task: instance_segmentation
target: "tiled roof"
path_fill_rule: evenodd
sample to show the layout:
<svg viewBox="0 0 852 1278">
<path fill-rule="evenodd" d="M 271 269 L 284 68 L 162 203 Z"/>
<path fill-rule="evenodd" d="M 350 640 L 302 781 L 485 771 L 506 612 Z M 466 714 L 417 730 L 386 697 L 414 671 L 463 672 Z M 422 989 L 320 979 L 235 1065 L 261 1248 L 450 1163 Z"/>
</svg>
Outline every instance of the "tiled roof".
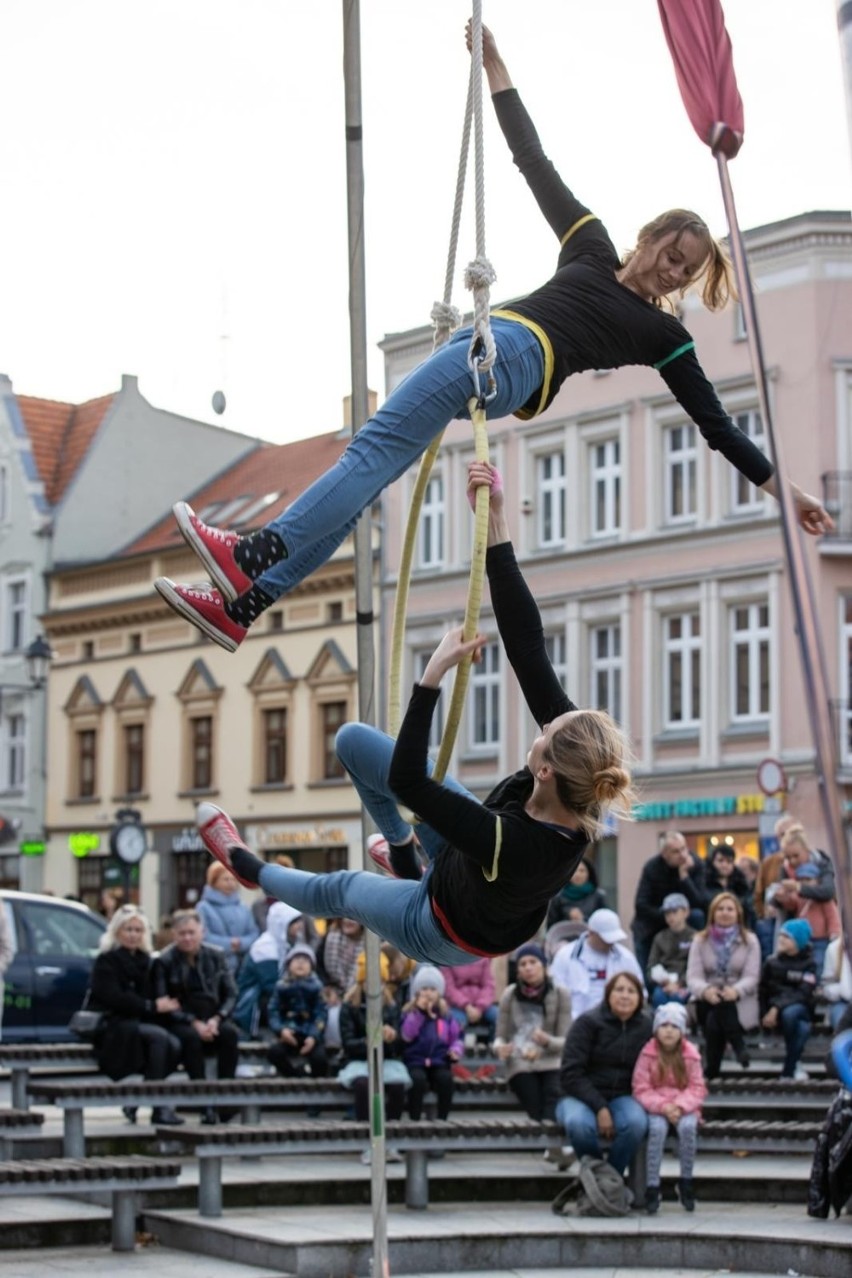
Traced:
<svg viewBox="0 0 852 1278">
<path fill-rule="evenodd" d="M 58 504 L 82 461 L 100 425 L 117 396 L 112 394 L 78 405 L 19 395 L 16 398 L 31 441 L 32 449 L 38 471 L 44 485 L 46 498 L 52 507 Z"/>
<path fill-rule="evenodd" d="M 281 445 L 261 444 L 249 454 L 192 493 L 174 493 L 174 500 L 187 499 L 200 516 L 215 525 L 245 532 L 261 527 L 283 511 L 306 488 L 336 461 L 349 441 L 348 433 L 336 432 Z M 143 554 L 183 544 L 170 509 L 167 514 L 132 543 L 122 549 L 121 556 Z"/>
</svg>

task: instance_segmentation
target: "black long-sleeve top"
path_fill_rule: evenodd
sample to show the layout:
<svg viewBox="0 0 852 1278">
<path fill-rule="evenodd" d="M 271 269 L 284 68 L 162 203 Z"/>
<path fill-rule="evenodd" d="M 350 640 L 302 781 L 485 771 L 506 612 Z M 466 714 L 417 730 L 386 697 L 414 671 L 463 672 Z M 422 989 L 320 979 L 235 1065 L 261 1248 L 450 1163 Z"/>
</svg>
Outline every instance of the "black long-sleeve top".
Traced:
<svg viewBox="0 0 852 1278">
<path fill-rule="evenodd" d="M 545 352 L 545 379 L 541 390 L 516 414 L 526 419 L 548 407 L 566 377 L 581 371 L 641 365 L 657 368 L 672 394 L 696 424 L 710 448 L 719 451 L 754 484 L 761 485 L 774 473 L 773 465 L 724 410 L 695 355 L 693 338 L 677 318 L 643 299 L 616 279 L 621 262 L 603 223 L 573 195 L 543 151 L 538 134 L 515 88 L 493 94 L 497 117 L 516 164 L 529 185 L 545 217 L 561 243 L 556 274 L 543 286 L 498 314 L 512 316 L 536 330 Z"/>
<path fill-rule="evenodd" d="M 428 886 L 437 918 L 451 925 L 445 931 L 475 952 L 490 954 L 507 953 L 534 935 L 543 923 L 550 900 L 570 878 L 588 842 L 582 833 L 535 820 L 524 810 L 535 781 L 527 766 L 501 782 L 482 803 L 433 781 L 427 773 L 428 737 L 439 690 L 415 685 L 392 757 L 388 782 L 397 798 L 448 841 L 435 860 Z M 519 568 L 510 542 L 488 548 L 486 563 L 492 602 L 500 636 L 530 710 L 539 726 L 575 708 L 565 693 L 548 660 L 539 610 Z M 496 850 L 500 824 L 500 848 Z"/>
</svg>

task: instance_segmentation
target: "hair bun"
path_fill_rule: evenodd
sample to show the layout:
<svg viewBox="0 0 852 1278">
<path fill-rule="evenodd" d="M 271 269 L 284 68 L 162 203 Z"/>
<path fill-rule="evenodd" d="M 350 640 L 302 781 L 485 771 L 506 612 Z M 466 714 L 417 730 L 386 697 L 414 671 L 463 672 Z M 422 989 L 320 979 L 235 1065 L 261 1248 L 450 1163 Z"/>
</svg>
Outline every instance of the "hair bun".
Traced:
<svg viewBox="0 0 852 1278">
<path fill-rule="evenodd" d="M 613 765 L 596 772 L 593 779 L 595 801 L 600 804 L 610 803 L 617 799 L 631 784 L 630 776 L 623 768 Z"/>
</svg>

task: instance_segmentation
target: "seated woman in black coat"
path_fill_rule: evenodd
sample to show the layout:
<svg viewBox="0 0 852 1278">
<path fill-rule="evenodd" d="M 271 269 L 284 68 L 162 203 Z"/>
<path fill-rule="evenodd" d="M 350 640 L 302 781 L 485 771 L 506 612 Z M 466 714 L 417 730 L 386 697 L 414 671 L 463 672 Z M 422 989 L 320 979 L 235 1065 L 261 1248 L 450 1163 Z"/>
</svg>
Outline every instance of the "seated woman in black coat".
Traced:
<svg viewBox="0 0 852 1278">
<path fill-rule="evenodd" d="M 623 1175 L 647 1134 L 649 1116 L 632 1095 L 632 1075 L 636 1060 L 652 1032 L 651 1021 L 643 1010 L 644 993 L 640 982 L 631 972 L 621 972 L 612 976 L 606 984 L 602 1004 L 576 1018 L 566 1038 L 562 1056 L 560 1083 L 562 1095 L 555 1112 L 576 1155 L 604 1156 L 601 1141 L 610 1142 L 606 1156 L 610 1164 Z"/>
<path fill-rule="evenodd" d="M 111 1079 L 120 1080 L 131 1074 L 142 1074 L 145 1079 L 161 1080 L 175 1069 L 180 1058 L 180 1041 L 155 1021 L 158 1015 L 179 1011 L 181 1006 L 174 998 L 154 996 L 151 928 L 143 912 L 136 905 L 125 905 L 114 913 L 101 942 L 101 952 L 96 959 L 91 974 L 88 1005 L 91 1009 L 106 1012 L 105 1019 L 93 1042 L 99 1068 Z M 177 1125 L 183 1122 L 170 1107 L 154 1107 L 151 1122 L 155 1124 Z M 131 1123 L 136 1121 L 136 1108 L 126 1107 L 124 1113 Z"/>
</svg>

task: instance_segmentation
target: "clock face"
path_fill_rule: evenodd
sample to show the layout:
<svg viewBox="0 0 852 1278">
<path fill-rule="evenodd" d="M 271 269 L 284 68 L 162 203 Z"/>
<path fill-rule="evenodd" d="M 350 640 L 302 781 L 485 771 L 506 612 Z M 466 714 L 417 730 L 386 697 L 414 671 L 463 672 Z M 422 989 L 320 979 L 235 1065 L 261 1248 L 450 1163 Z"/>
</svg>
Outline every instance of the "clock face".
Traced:
<svg viewBox="0 0 852 1278">
<path fill-rule="evenodd" d="M 144 829 L 136 824 L 125 824 L 117 828 L 114 834 L 113 842 L 115 851 L 122 861 L 129 864 L 137 863 L 142 857 L 146 850 L 147 842 Z"/>
</svg>

